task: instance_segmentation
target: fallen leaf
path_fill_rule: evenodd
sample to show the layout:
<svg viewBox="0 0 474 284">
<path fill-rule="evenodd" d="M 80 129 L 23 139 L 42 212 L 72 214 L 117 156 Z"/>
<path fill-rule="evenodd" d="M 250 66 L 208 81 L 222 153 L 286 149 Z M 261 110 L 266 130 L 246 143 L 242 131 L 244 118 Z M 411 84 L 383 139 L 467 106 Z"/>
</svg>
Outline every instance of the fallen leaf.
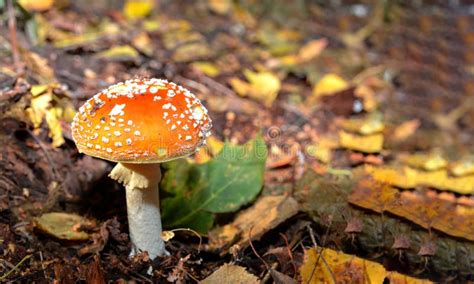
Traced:
<svg viewBox="0 0 474 284">
<path fill-rule="evenodd" d="M 210 10 L 217 14 L 222 15 L 228 14 L 230 11 L 232 7 L 232 1 L 230 0 L 207 0 L 207 4 Z"/>
<path fill-rule="evenodd" d="M 354 91 L 355 96 L 362 99 L 363 105 L 363 109 L 367 112 L 372 112 L 376 110 L 378 106 L 378 103 L 375 97 L 375 93 L 373 89 L 366 85 L 362 84 L 356 87 Z"/>
<path fill-rule="evenodd" d="M 303 46 L 300 49 L 298 53 L 298 63 L 303 63 L 311 60 L 315 58 L 320 55 L 320 54 L 326 47 L 328 43 L 327 39 L 323 38 L 322 39 L 312 40 L 307 43 Z"/>
<path fill-rule="evenodd" d="M 474 207 L 460 205 L 456 204 L 455 199 L 451 201 L 443 199 L 440 194 L 429 194 L 421 192 L 401 191 L 393 187 L 380 184 L 366 179 L 362 179 L 352 192 L 349 198 L 349 202 L 353 204 L 379 213 L 388 212 L 398 216 L 403 217 L 427 229 L 433 228 L 456 237 L 461 237 L 473 241 L 474 239 Z"/>
<path fill-rule="evenodd" d="M 124 6 L 123 11 L 124 14 L 126 18 L 132 20 L 136 20 L 141 19 L 149 15 L 153 9 L 155 4 L 155 0 L 127 0 Z"/>
<path fill-rule="evenodd" d="M 26 10 L 30 12 L 40 12 L 45 11 L 49 9 L 53 6 L 54 2 L 54 0 L 19 0 L 18 3 Z"/>
<path fill-rule="evenodd" d="M 348 149 L 358 151 L 366 153 L 378 153 L 382 150 L 383 146 L 384 138 L 383 134 L 375 134 L 363 136 L 359 135 L 351 134 L 344 131 L 339 131 L 339 137 L 340 147 Z"/>
<path fill-rule="evenodd" d="M 281 83 L 279 78 L 271 72 L 254 72 L 249 69 L 244 70 L 244 74 L 249 83 L 248 83 L 236 78 L 231 79 L 230 83 L 233 88 L 239 95 L 244 96 L 248 96 L 265 104 L 268 108 L 273 102 L 276 98 L 281 87 Z"/>
<path fill-rule="evenodd" d="M 83 241 L 89 239 L 89 234 L 85 232 L 81 231 L 77 229 L 84 225 L 91 226 L 93 222 L 79 215 L 70 213 L 56 212 L 47 213 L 35 218 L 34 219 L 35 226 L 41 231 L 47 234 L 62 240 Z"/>
<path fill-rule="evenodd" d="M 201 281 L 201 283 L 206 284 L 232 284 L 236 283 L 245 284 L 255 284 L 260 283 L 259 279 L 255 275 L 248 273 L 244 267 L 239 266 L 231 264 L 225 264 L 214 272 L 208 277 Z"/>
<path fill-rule="evenodd" d="M 108 220 L 101 225 L 99 232 L 95 233 L 92 234 L 90 238 L 92 239 L 92 243 L 85 246 L 78 250 L 78 254 L 82 256 L 82 255 L 89 254 L 97 254 L 103 250 L 109 239 L 110 234 L 108 229 L 109 223 L 112 221 Z"/>
<path fill-rule="evenodd" d="M 191 65 L 193 68 L 198 70 L 206 75 L 210 77 L 214 77 L 218 75 L 219 75 L 220 71 L 218 67 L 214 64 L 210 62 L 200 61 L 202 62 L 193 62 Z"/>
<path fill-rule="evenodd" d="M 49 135 L 53 140 L 52 145 L 55 147 L 59 147 L 65 142 L 62 131 L 60 120 L 66 119 L 71 119 L 71 117 L 74 113 L 70 101 L 58 98 L 54 94 L 54 90 L 60 87 L 57 83 L 46 85 L 34 85 L 31 89 L 32 98 L 29 106 L 26 110 L 27 115 L 33 124 L 34 128 L 39 128 L 43 120 L 45 119 L 49 129 Z M 56 105 L 54 108 L 52 104 Z"/>
<path fill-rule="evenodd" d="M 105 284 L 107 283 L 103 270 L 101 266 L 101 263 L 98 255 L 94 255 L 93 261 L 88 264 L 86 270 L 86 277 L 85 281 L 88 283 L 99 284 Z"/>
<path fill-rule="evenodd" d="M 63 143 L 64 145 L 65 141 L 63 135 L 62 128 L 60 122 L 58 118 L 62 117 L 63 110 L 61 108 L 55 107 L 49 109 L 46 114 L 46 120 L 49 130 L 49 137 L 52 138 L 52 146 L 55 147 L 60 147 Z"/>
<path fill-rule="evenodd" d="M 272 280 L 273 278 L 275 284 L 297 284 L 298 282 L 294 279 L 289 276 L 282 273 L 274 269 L 270 269 L 270 275 L 272 276 Z"/>
<path fill-rule="evenodd" d="M 417 154 L 402 156 L 399 159 L 407 165 L 416 168 L 422 169 L 428 171 L 434 171 L 446 168 L 448 164 L 447 160 L 442 157 L 440 153 L 434 152 L 433 153 Z"/>
<path fill-rule="evenodd" d="M 182 45 L 177 48 L 174 53 L 172 57 L 174 61 L 179 62 L 188 62 L 197 60 L 201 59 L 205 59 L 212 56 L 212 50 L 206 42 L 194 42 Z"/>
<path fill-rule="evenodd" d="M 271 24 L 268 21 L 264 24 L 260 25 L 257 31 L 256 38 L 259 42 L 264 45 L 272 55 L 277 56 L 285 55 L 298 49 L 298 42 L 302 36 L 299 31 Z"/>
<path fill-rule="evenodd" d="M 402 141 L 413 135 L 419 127 L 421 122 L 417 119 L 413 119 L 405 122 L 396 127 L 391 138 L 397 141 Z"/>
<path fill-rule="evenodd" d="M 450 171 L 452 175 L 459 177 L 463 176 L 474 175 L 474 155 L 470 155 L 463 158 L 459 161 L 457 161 L 450 166 Z"/>
<path fill-rule="evenodd" d="M 154 46 L 152 41 L 148 35 L 148 34 L 144 32 L 141 32 L 133 38 L 132 43 L 134 47 L 144 54 L 150 57 L 153 55 Z"/>
<path fill-rule="evenodd" d="M 323 38 L 324 39 L 312 40 L 301 47 L 297 53 L 283 56 L 279 58 L 269 61 L 269 67 L 278 67 L 282 65 L 289 67 L 295 66 L 299 65 L 304 64 L 318 57 L 321 53 L 326 47 L 328 42 L 327 39 Z"/>
<path fill-rule="evenodd" d="M 139 58 L 139 54 L 136 49 L 129 45 L 124 45 L 120 46 L 116 46 L 104 51 L 100 52 L 96 54 L 96 57 L 100 58 L 104 58 L 114 60 L 118 60 L 131 61 L 135 60 Z"/>
<path fill-rule="evenodd" d="M 34 127 L 37 128 L 40 126 L 46 114 L 52 100 L 53 99 L 52 88 L 56 87 L 56 85 L 51 86 L 49 85 L 34 85 L 31 89 L 32 98 L 30 103 L 30 107 L 25 110 Z"/>
<path fill-rule="evenodd" d="M 375 180 L 405 189 L 414 188 L 418 186 L 429 186 L 437 189 L 455 192 L 461 194 L 474 194 L 474 175 L 470 175 L 457 177 L 453 177 L 449 175 L 447 170 L 443 169 L 442 170 L 430 171 L 419 170 L 408 167 L 376 167 L 366 166 L 365 171 L 371 175 Z"/>
<path fill-rule="evenodd" d="M 337 74 L 334 74 L 330 73 L 332 74 L 327 74 L 322 77 L 318 82 L 313 89 L 313 93 L 312 91 L 313 96 L 318 97 L 332 95 L 348 88 L 349 87 L 349 83 Z"/>
<path fill-rule="evenodd" d="M 337 138 L 333 138 L 329 136 L 325 137 L 322 137 L 317 140 L 315 144 L 308 145 L 305 150 L 307 154 L 314 157 L 320 161 L 326 164 L 330 162 L 332 157 L 332 152 L 333 150 L 338 148 L 339 146 L 339 142 Z"/>
<path fill-rule="evenodd" d="M 355 112 L 355 113 L 359 113 L 358 105 L 360 105 L 360 101 L 358 99 L 354 94 L 354 88 L 348 88 L 329 96 L 330 95 L 320 97 L 310 96 L 307 100 L 307 105 L 318 105 L 321 109 L 328 110 L 332 112 L 336 115 L 343 116 L 348 116 Z"/>
<path fill-rule="evenodd" d="M 55 73 L 53 69 L 50 66 L 47 60 L 36 53 L 30 51 L 22 50 L 21 54 L 23 58 L 23 62 L 25 62 L 27 66 L 33 73 L 35 79 L 41 84 L 50 84 L 56 82 Z"/>
<path fill-rule="evenodd" d="M 161 235 L 161 239 L 163 239 L 163 241 L 167 242 L 173 238 L 174 238 L 175 235 L 173 231 L 162 231 Z"/>
<path fill-rule="evenodd" d="M 303 283 L 365 283 L 369 284 L 374 283 L 384 283 L 385 278 L 404 279 L 402 275 L 398 276 L 397 273 L 387 271 L 381 264 L 360 258 L 356 256 L 347 254 L 333 250 L 329 248 L 312 248 L 305 251 L 305 257 L 303 265 L 299 268 L 302 277 Z M 419 279 L 409 278 L 416 281 L 411 283 L 430 283 L 432 282 Z"/>
<path fill-rule="evenodd" d="M 236 146 L 226 143 L 220 152 L 211 160 L 203 164 L 192 164 L 183 159 L 163 164 L 164 169 L 169 169 L 164 172 L 161 188 L 171 195 L 163 200 L 163 219 L 166 227 L 190 227 L 201 233 L 207 233 L 214 220 L 214 213 L 234 212 L 243 205 L 252 201 L 261 190 L 263 183 L 263 175 L 267 152 L 266 146 L 261 137 L 259 137 L 241 146 Z"/>
<path fill-rule="evenodd" d="M 199 150 L 194 156 L 194 159 L 196 163 L 201 164 L 208 162 L 210 160 L 220 152 L 224 146 L 224 143 L 213 136 L 212 136 L 207 139 L 207 141 L 206 145 Z"/>
<path fill-rule="evenodd" d="M 383 131 L 385 127 L 382 119 L 382 115 L 376 113 L 368 116 L 364 118 L 357 118 L 347 119 L 343 120 L 341 124 L 344 129 L 348 131 L 355 132 L 362 135 L 369 135 L 379 133 Z"/>
<path fill-rule="evenodd" d="M 295 215 L 298 211 L 298 203 L 292 197 L 280 195 L 281 196 L 262 196 L 254 205 L 240 213 L 232 223 L 217 229 L 210 233 L 211 247 L 218 248 L 229 247 L 236 242 L 240 247 L 246 247 L 249 243 L 250 237 L 254 240 L 258 240 L 263 234 L 276 227 L 283 222 Z"/>
</svg>

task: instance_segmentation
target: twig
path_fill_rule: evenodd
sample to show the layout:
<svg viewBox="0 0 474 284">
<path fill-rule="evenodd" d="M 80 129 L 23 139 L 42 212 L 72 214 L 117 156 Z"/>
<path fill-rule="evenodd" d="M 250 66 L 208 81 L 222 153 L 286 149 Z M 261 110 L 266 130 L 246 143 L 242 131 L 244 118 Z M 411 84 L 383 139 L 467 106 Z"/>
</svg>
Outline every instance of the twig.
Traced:
<svg viewBox="0 0 474 284">
<path fill-rule="evenodd" d="M 265 266 L 268 271 L 270 268 L 270 267 L 266 262 L 258 253 L 253 245 L 252 238 L 251 239 L 251 234 L 253 227 L 254 226 L 252 226 L 249 231 L 249 244 L 251 248 L 254 253 L 262 262 Z"/>
<path fill-rule="evenodd" d="M 60 176 L 55 164 L 49 153 L 49 152 L 43 144 L 41 140 L 36 137 L 34 133 L 28 129 L 25 130 L 28 132 L 28 133 L 39 146 L 45 155 L 48 162 L 48 164 L 51 168 L 54 175 L 55 179 L 59 181 L 60 180 Z"/>
<path fill-rule="evenodd" d="M 196 81 L 189 79 L 183 77 L 178 75 L 178 76 L 175 77 L 175 79 L 179 84 L 179 82 L 183 82 L 186 85 L 197 90 L 198 90 L 203 93 L 210 93 L 210 90 L 204 85 Z"/>
<path fill-rule="evenodd" d="M 337 283 L 335 275 L 330 266 L 322 255 L 324 249 L 322 246 L 319 250 L 319 247 L 315 239 L 313 229 L 308 225 L 307 224 L 307 228 L 309 232 L 313 245 L 315 249 L 316 253 L 318 253 L 318 257 L 316 260 L 315 264 L 311 273 L 311 277 L 309 278 L 307 283 L 311 283 L 311 281 L 313 277 L 317 267 L 320 260 L 322 260 L 329 272 L 333 281 L 333 283 Z"/>
<path fill-rule="evenodd" d="M 9 271 L 5 274 L 1 276 L 0 277 L 0 281 L 2 281 L 4 280 L 11 274 L 19 267 L 23 264 L 23 262 L 30 258 L 33 255 L 26 255 L 22 260 Z"/>
<path fill-rule="evenodd" d="M 49 280 L 49 278 L 47 276 L 44 264 L 44 261 L 42 251 L 39 251 L 39 253 L 42 269 L 44 274 L 45 280 Z"/>
<path fill-rule="evenodd" d="M 185 269 L 181 267 L 176 266 L 176 268 L 180 270 L 185 274 L 195 281 L 196 283 L 200 283 L 201 282 Z"/>
<path fill-rule="evenodd" d="M 202 81 L 208 85 L 210 87 L 220 92 L 225 95 L 230 96 L 235 96 L 236 94 L 236 93 L 224 85 L 216 81 L 209 77 L 205 76 L 203 76 L 202 79 Z"/>
<path fill-rule="evenodd" d="M 198 253 L 198 254 L 200 253 L 200 249 L 202 244 L 202 238 L 200 234 L 193 230 L 189 228 L 179 228 L 171 230 L 172 232 L 181 231 L 188 231 L 193 233 L 199 238 Z"/>
<path fill-rule="evenodd" d="M 16 22 L 15 13 L 13 5 L 13 0 L 7 0 L 8 22 L 8 29 L 9 27 L 11 45 L 13 62 L 17 72 L 18 72 L 19 68 L 19 58 L 18 47 L 16 29 Z"/>
<path fill-rule="evenodd" d="M 287 237 L 283 233 L 279 233 L 280 235 L 283 239 L 286 245 L 287 252 L 290 258 L 291 263 L 294 271 L 294 275 L 298 274 L 297 273 L 297 269 L 289 244 Z"/>
</svg>

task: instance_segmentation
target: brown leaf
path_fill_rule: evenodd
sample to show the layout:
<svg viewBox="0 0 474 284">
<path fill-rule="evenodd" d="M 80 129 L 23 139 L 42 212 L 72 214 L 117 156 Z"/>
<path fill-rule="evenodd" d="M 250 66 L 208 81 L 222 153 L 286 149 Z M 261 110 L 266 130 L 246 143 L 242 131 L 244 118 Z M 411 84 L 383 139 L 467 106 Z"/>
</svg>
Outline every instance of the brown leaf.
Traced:
<svg viewBox="0 0 474 284">
<path fill-rule="evenodd" d="M 239 266 L 230 264 L 225 264 L 209 276 L 200 283 L 207 284 L 231 284 L 235 283 L 246 284 L 250 284 L 259 283 L 258 278 L 254 275 L 247 272 L 244 267 Z"/>
<path fill-rule="evenodd" d="M 442 198 L 435 191 L 426 193 L 415 191 L 400 191 L 393 187 L 374 182 L 370 180 L 365 179 L 360 181 L 349 197 L 349 202 L 353 204 L 379 213 L 388 212 L 407 219 L 427 229 L 433 228 L 450 235 L 474 241 L 474 207 L 459 205 L 454 200 L 450 201 Z"/>
<path fill-rule="evenodd" d="M 239 214 L 233 223 L 226 225 L 221 228 L 210 233 L 211 246 L 221 248 L 225 245 L 229 246 L 237 240 L 239 245 L 243 247 L 248 245 L 250 238 L 250 232 L 252 240 L 259 239 L 263 234 L 272 229 L 293 216 L 298 212 L 298 203 L 291 197 L 281 195 L 279 196 L 263 196 L 252 206 Z"/>
<path fill-rule="evenodd" d="M 86 276 L 86 283 L 95 284 L 105 284 L 106 280 L 100 264 L 100 260 L 98 255 L 94 255 L 94 260 L 87 265 Z"/>
<path fill-rule="evenodd" d="M 275 282 L 275 284 L 297 284 L 298 282 L 294 279 L 274 269 L 270 269 L 270 274 L 272 278 Z"/>
<path fill-rule="evenodd" d="M 103 250 L 109 238 L 109 232 L 107 229 L 107 225 L 108 221 L 107 221 L 102 224 L 98 233 L 94 233 L 91 238 L 92 238 L 93 243 L 85 246 L 80 249 L 79 248 L 78 254 L 82 256 L 86 254 L 93 253 L 93 254 L 98 253 Z"/>
<path fill-rule="evenodd" d="M 319 99 L 320 104 L 322 109 L 328 110 L 332 111 L 335 115 L 347 116 L 353 113 L 354 104 L 357 99 L 354 94 L 354 88 L 351 88 L 338 92 L 331 96 L 324 96 Z M 310 102 L 311 104 L 315 102 Z"/>
</svg>

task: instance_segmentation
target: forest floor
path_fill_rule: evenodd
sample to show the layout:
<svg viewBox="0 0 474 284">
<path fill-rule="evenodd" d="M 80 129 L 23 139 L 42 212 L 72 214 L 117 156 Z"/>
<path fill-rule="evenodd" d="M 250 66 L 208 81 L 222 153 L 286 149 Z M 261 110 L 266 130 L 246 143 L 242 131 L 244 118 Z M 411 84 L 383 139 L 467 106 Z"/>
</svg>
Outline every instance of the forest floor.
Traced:
<svg viewBox="0 0 474 284">
<path fill-rule="evenodd" d="M 321 283 L 346 282 L 369 283 L 419 283 L 433 281 L 474 282 L 474 127 L 473 16 L 467 13 L 469 4 L 445 5 L 432 1 L 421 6 L 402 6 L 385 0 L 375 4 L 321 5 L 307 1 L 262 1 L 219 1 L 165 1 L 158 7 L 127 1 L 126 8 L 109 7 L 102 1 L 43 7 L 3 7 L 1 20 L 7 23 L 10 14 L 17 17 L 13 33 L 8 24 L 0 26 L 0 280 L 13 282 L 104 283 L 108 281 L 164 282 L 251 283 Z M 71 137 L 70 123 L 77 109 L 88 99 L 109 85 L 132 78 L 166 78 L 193 91 L 208 109 L 213 122 L 213 134 L 205 148 L 191 157 L 163 165 L 162 203 L 169 255 L 150 261 L 146 252 L 129 259 L 130 248 L 124 188 L 107 176 L 115 164 L 79 154 Z M 225 208 L 194 207 L 204 188 L 213 193 L 222 180 L 231 180 L 221 192 L 235 197 L 237 205 L 220 196 Z M 197 171 L 210 179 L 203 181 L 192 176 Z M 226 151 L 236 151 L 238 157 L 225 156 Z"/>
</svg>

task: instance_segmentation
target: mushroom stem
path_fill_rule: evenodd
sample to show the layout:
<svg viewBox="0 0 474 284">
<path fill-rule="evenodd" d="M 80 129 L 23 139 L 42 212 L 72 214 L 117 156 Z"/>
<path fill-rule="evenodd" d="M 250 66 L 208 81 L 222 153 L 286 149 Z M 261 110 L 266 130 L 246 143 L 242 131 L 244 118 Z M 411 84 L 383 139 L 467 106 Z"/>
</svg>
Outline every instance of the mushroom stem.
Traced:
<svg viewBox="0 0 474 284">
<path fill-rule="evenodd" d="M 111 178 L 123 184 L 126 189 L 126 195 L 129 230 L 132 246 L 131 257 L 141 251 L 147 251 L 151 259 L 161 256 L 170 254 L 166 251 L 164 242 L 161 236 L 162 228 L 161 221 L 159 195 L 159 184 L 161 177 L 161 173 L 159 164 L 140 164 L 118 163 L 114 168 L 110 174 Z"/>
</svg>

